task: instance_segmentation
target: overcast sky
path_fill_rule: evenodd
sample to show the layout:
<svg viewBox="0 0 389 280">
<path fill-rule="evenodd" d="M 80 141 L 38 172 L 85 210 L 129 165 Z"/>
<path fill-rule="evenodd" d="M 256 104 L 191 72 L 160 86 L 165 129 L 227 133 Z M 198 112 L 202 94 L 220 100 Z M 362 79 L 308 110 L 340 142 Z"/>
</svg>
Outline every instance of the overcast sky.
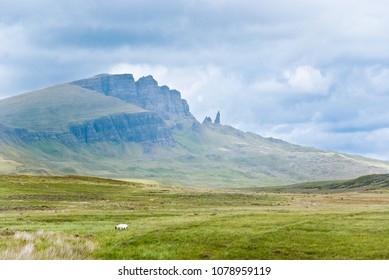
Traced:
<svg viewBox="0 0 389 280">
<path fill-rule="evenodd" d="M 133 73 L 136 79 L 149 73 L 161 84 L 177 89 L 188 102 L 193 113 L 200 122 L 207 114 L 214 118 L 217 111 L 221 110 L 221 122 L 247 131 L 253 131 L 265 136 L 277 137 L 294 143 L 389 160 L 389 16 L 389 1 L 385 0 L 274 0 L 270 1 L 190 0 L 185 1 L 111 0 L 70 0 L 64 1 L 42 0 L 0 0 L 0 98 L 103 73 Z"/>
</svg>

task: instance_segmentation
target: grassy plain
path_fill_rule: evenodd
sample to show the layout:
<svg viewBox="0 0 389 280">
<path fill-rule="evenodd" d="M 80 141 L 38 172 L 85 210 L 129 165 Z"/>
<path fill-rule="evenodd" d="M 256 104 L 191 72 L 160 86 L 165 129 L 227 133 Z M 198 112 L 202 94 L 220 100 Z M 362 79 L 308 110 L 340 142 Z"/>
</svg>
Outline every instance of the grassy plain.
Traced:
<svg viewBox="0 0 389 280">
<path fill-rule="evenodd" d="M 0 259 L 389 259 L 389 192 L 386 188 L 372 189 L 346 189 L 334 192 L 316 191 L 317 185 L 308 192 L 277 190 L 233 190 L 185 188 L 135 182 L 128 182 L 86 177 L 51 177 L 1 175 L 0 180 Z M 127 223 L 130 229 L 121 231 L 113 229 L 117 223 Z"/>
</svg>

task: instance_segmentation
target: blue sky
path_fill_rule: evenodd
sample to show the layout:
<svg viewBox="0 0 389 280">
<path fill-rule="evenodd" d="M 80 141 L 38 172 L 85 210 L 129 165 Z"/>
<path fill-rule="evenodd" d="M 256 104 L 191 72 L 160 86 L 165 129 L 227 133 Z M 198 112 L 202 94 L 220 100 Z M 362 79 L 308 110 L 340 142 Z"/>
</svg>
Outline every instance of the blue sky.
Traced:
<svg viewBox="0 0 389 280">
<path fill-rule="evenodd" d="M 69 1 L 38 0 L 32 1 L 0 0 L 0 98 L 103 73 L 132 73 L 136 78 L 150 74 L 160 83 L 180 91 L 189 104 L 192 112 L 201 122 L 206 115 L 215 116 L 220 109 L 222 122 L 244 130 L 279 138 L 295 143 L 389 160 L 389 17 L 385 14 L 389 9 L 389 2 L 382 0 L 333 0 L 321 1 L 295 0 L 251 1 L 247 0 L 233 1 L 228 0 L 148 1 L 101 0 Z"/>
</svg>

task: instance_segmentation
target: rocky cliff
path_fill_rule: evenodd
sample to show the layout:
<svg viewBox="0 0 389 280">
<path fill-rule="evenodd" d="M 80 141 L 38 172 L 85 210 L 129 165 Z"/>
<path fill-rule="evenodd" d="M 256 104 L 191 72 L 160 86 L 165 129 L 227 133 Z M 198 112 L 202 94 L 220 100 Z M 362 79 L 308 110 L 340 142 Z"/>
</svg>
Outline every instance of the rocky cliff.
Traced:
<svg viewBox="0 0 389 280">
<path fill-rule="evenodd" d="M 186 117 L 193 118 L 189 110 L 189 106 L 185 100 L 181 98 L 181 94 L 177 90 L 172 90 L 166 86 L 159 86 L 156 80 L 151 76 L 143 77 L 135 82 L 133 75 L 129 74 L 113 75 L 102 74 L 88 79 L 85 79 L 72 82 L 72 84 L 80 86 L 84 88 L 102 93 L 109 96 L 113 96 L 121 99 L 125 101 L 136 105 L 144 109 L 158 113 L 165 119 L 169 119 L 179 117 Z"/>
<path fill-rule="evenodd" d="M 173 146 L 175 143 L 171 133 L 171 128 L 167 126 L 163 119 L 156 114 L 151 112 L 143 112 L 145 113 L 127 114 L 115 114 L 76 124 L 71 125 L 68 132 L 61 133 L 49 132 L 33 132 L 23 128 L 11 128 L 0 124 L 0 138 L 13 143 L 26 144 L 41 141 L 56 141 L 65 145 L 86 144 L 101 142 L 133 142 L 143 144 L 157 143 L 164 145 Z"/>
<path fill-rule="evenodd" d="M 143 113 L 131 114 L 118 114 L 109 116 L 105 116 L 97 119 L 85 122 L 81 124 L 71 125 L 70 130 L 71 134 L 75 136 L 78 142 L 87 143 L 93 143 L 105 141 L 116 142 L 133 142 L 146 144 L 147 143 L 159 143 L 169 145 L 174 145 L 174 140 L 171 134 L 171 130 L 160 117 L 154 113 L 148 112 Z"/>
<path fill-rule="evenodd" d="M 43 132 L 33 132 L 28 130 L 24 128 L 11 128 L 0 124 L 0 137 L 3 141 L 19 144 L 27 144 L 39 141 L 44 141 L 51 140 L 60 142 L 64 144 L 73 144 L 77 141 L 74 136 L 68 133 Z"/>
</svg>

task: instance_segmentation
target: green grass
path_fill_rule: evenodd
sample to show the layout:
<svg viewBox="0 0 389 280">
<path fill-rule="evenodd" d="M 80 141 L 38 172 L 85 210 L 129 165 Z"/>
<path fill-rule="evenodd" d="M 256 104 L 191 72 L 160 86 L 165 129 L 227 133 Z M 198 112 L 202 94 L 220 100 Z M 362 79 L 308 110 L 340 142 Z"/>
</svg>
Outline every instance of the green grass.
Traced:
<svg viewBox="0 0 389 280">
<path fill-rule="evenodd" d="M 268 193 L 238 190 L 215 190 L 186 188 L 110 180 L 88 177 L 74 177 L 0 176 L 0 259 L 389 259 L 387 247 L 389 240 L 389 192 L 361 191 L 337 193 Z M 117 223 L 127 223 L 130 229 L 123 231 L 113 229 Z"/>
</svg>

